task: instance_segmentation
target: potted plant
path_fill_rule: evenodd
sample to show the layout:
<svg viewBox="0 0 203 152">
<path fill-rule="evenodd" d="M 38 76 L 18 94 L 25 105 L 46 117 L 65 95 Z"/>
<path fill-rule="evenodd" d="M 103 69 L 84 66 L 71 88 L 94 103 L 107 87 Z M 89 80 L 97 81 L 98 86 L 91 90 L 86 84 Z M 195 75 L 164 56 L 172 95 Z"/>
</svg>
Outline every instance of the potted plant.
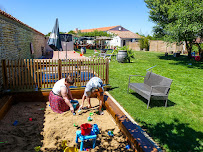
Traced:
<svg viewBox="0 0 203 152">
<path fill-rule="evenodd" d="M 133 58 L 134 58 L 134 52 L 132 51 L 133 50 L 128 47 L 130 46 L 125 46 L 121 47 L 117 47 L 114 51 L 113 54 L 117 56 L 116 58 L 118 62 L 124 63 L 129 62 L 130 64 L 130 59 Z"/>
</svg>

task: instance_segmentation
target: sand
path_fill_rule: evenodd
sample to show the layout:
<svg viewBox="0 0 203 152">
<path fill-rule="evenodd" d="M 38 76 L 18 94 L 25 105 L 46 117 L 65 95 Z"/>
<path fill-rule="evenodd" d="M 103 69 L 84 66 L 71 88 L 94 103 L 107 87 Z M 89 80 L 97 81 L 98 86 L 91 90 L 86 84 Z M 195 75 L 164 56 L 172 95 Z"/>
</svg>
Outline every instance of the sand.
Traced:
<svg viewBox="0 0 203 152">
<path fill-rule="evenodd" d="M 84 144 L 84 148 L 90 148 L 89 151 L 132 151 L 132 149 L 127 149 L 125 148 L 127 144 L 126 139 L 117 126 L 108 112 L 104 109 L 104 115 L 100 115 L 96 114 L 98 107 L 98 100 L 95 98 L 91 98 L 92 108 L 90 109 L 82 110 L 79 114 L 77 110 L 75 116 L 69 111 L 59 114 L 52 111 L 49 105 L 49 102 L 44 103 L 42 102 L 20 102 L 12 106 L 12 107 L 6 115 L 0 122 L 0 152 L 10 152 L 12 149 L 12 152 L 30 152 L 35 151 L 34 148 L 40 146 L 41 146 L 40 151 L 47 152 L 63 152 L 61 145 L 64 140 L 66 140 L 69 147 L 77 147 L 79 150 L 80 144 L 80 139 L 78 144 L 75 143 L 76 133 L 77 130 L 80 130 L 80 126 L 80 125 L 85 123 L 96 124 L 98 125 L 100 132 L 97 136 L 96 145 L 95 149 L 91 149 L 92 143 L 93 142 L 89 141 Z M 94 119 L 90 123 L 87 119 L 91 111 L 94 115 L 90 117 Z M 114 135 L 113 137 L 108 136 L 108 131 L 113 131 Z M 12 125 L 16 120 L 18 121 L 17 125 Z M 79 126 L 79 127 L 75 127 L 74 124 Z M 82 100 L 77 100 L 80 102 Z"/>
</svg>

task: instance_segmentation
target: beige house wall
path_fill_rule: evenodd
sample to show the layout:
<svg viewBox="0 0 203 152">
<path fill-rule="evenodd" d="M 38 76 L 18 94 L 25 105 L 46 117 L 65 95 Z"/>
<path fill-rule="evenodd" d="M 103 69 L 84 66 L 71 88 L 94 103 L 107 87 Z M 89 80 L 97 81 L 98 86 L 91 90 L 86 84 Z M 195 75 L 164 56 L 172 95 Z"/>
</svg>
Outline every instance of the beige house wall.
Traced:
<svg viewBox="0 0 203 152">
<path fill-rule="evenodd" d="M 45 39 L 43 34 L 26 25 L 18 20 L 14 18 L 7 15 L 0 14 L 0 60 L 5 59 L 21 59 L 40 58 L 42 55 L 42 51 L 46 50 L 45 49 Z M 0 62 L 0 89 L 1 91 L 2 81 L 2 67 Z M 33 56 L 32 54 L 31 56 L 30 45 L 32 44 L 34 52 Z"/>
</svg>

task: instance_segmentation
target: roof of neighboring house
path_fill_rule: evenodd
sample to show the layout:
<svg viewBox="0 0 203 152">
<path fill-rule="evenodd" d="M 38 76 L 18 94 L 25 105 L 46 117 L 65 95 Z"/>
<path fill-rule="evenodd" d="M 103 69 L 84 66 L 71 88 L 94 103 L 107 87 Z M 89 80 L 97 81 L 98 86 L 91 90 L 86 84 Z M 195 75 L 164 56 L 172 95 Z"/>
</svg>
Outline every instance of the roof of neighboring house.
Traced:
<svg viewBox="0 0 203 152">
<path fill-rule="evenodd" d="M 130 31 L 118 31 L 110 30 L 108 31 L 117 35 L 121 38 L 141 38 L 143 37 L 139 35 Z"/>
<path fill-rule="evenodd" d="M 96 30 L 99 31 L 107 31 L 116 27 L 118 26 L 111 26 L 109 27 L 105 27 L 97 28 L 89 29 L 79 30 L 83 33 L 84 32 L 92 32 Z"/>
<path fill-rule="evenodd" d="M 0 9 L 0 14 L 1 14 L 8 18 L 18 22 L 19 23 L 33 30 L 38 33 L 43 35 L 44 37 L 44 34 L 31 27 L 26 24 L 25 24 L 19 20 L 9 14 L 5 12 Z"/>
</svg>

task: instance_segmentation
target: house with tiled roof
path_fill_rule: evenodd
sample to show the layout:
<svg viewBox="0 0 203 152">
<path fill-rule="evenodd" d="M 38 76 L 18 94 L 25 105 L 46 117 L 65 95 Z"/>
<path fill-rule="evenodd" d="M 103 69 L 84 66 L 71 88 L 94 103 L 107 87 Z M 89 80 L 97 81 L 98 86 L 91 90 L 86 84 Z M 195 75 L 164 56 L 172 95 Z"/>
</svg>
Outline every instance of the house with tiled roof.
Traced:
<svg viewBox="0 0 203 152">
<path fill-rule="evenodd" d="M 112 39 L 113 40 L 107 41 L 106 42 L 109 47 L 110 46 L 120 46 L 120 47 L 124 46 L 129 42 L 133 42 L 137 41 L 142 38 L 141 36 L 128 30 L 125 28 L 119 25 L 117 26 L 104 27 L 98 28 L 88 29 L 80 30 L 80 32 L 92 32 L 96 30 L 99 31 L 103 31 L 114 35 Z M 75 31 L 77 34 L 78 30 L 78 29 L 76 29 Z"/>
</svg>

